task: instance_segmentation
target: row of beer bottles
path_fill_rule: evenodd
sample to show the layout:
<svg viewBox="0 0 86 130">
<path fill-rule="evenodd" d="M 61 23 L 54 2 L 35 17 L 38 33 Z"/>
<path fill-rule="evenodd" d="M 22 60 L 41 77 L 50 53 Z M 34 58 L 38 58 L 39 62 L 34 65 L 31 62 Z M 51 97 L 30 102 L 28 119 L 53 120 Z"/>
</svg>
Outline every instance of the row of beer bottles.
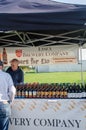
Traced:
<svg viewBox="0 0 86 130">
<path fill-rule="evenodd" d="M 32 83 L 32 84 L 30 83 L 28 84 L 24 84 L 16 86 L 17 90 L 16 97 L 19 98 L 85 98 L 86 96 L 86 87 L 82 86 L 84 85 L 70 84 L 60 84 L 56 83 L 50 84 L 46 84 Z"/>
<path fill-rule="evenodd" d="M 81 84 L 82 85 L 78 84 L 74 84 L 69 86 L 68 87 L 68 98 L 86 98 L 86 86 L 84 86 Z"/>
<path fill-rule="evenodd" d="M 31 83 L 33 84 L 29 84 L 19 85 L 17 87 L 17 97 L 20 98 L 18 97 L 22 98 L 20 97 L 24 98 L 22 97 L 27 98 L 57 98 L 55 97 L 60 98 L 66 98 L 67 96 L 67 91 L 65 88 L 62 92 L 60 89 L 60 87 L 58 87 L 58 91 L 56 91 L 57 86 L 56 88 L 55 84 L 42 84 L 36 83 L 38 84 L 34 83 Z"/>
</svg>

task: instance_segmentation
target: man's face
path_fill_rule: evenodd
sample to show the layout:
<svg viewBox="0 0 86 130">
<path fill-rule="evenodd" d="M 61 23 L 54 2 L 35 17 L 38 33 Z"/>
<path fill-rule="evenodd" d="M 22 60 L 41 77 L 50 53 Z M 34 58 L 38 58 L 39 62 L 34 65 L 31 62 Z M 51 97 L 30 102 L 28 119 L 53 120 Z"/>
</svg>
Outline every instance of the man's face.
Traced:
<svg viewBox="0 0 86 130">
<path fill-rule="evenodd" d="M 18 68 L 18 62 L 16 61 L 12 62 L 11 63 L 11 67 L 13 71 L 17 70 Z"/>
</svg>

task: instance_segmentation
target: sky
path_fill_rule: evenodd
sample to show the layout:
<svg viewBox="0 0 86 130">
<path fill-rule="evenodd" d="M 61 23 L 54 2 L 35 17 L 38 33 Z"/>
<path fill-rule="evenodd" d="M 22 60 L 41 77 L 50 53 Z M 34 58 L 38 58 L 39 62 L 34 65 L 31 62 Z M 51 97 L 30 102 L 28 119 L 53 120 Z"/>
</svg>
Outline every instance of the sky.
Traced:
<svg viewBox="0 0 86 130">
<path fill-rule="evenodd" d="M 79 4 L 86 5 L 86 0 L 51 0 L 54 1 L 61 2 L 74 4 Z"/>
</svg>

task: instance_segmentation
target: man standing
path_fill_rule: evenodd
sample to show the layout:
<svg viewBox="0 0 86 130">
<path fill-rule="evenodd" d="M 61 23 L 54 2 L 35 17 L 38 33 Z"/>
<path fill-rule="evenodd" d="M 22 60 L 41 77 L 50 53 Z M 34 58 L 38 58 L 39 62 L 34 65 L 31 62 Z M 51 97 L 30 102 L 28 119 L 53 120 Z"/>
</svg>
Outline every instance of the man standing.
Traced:
<svg viewBox="0 0 86 130">
<path fill-rule="evenodd" d="M 4 62 L 0 61 L 0 130 L 8 130 L 9 124 L 9 119 L 11 114 L 11 110 L 10 103 L 12 103 L 14 99 L 16 91 L 16 90 L 13 83 L 11 76 L 7 73 L 3 71 L 3 63 Z"/>
<path fill-rule="evenodd" d="M 12 59 L 10 63 L 11 63 L 11 67 L 8 68 L 6 72 L 10 74 L 13 80 L 15 86 L 24 82 L 24 76 L 23 72 L 19 66 L 17 65 L 19 65 L 19 61 L 16 59 Z"/>
</svg>

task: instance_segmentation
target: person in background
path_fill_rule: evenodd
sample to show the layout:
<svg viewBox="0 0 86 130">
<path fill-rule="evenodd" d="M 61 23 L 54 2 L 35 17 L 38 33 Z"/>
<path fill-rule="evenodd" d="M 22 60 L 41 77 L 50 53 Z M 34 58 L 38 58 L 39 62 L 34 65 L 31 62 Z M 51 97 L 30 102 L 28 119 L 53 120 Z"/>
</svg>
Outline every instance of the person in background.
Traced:
<svg viewBox="0 0 86 130">
<path fill-rule="evenodd" d="M 11 102 L 12 104 L 16 93 L 15 85 L 14 87 L 13 81 L 10 75 L 10 74 L 7 73 L 3 71 L 3 63 L 0 59 L 0 130 L 8 130 L 9 125 L 9 121 L 11 114 Z"/>
<path fill-rule="evenodd" d="M 11 63 L 11 66 L 5 71 L 10 74 L 13 80 L 15 87 L 19 84 L 24 83 L 24 74 L 22 70 L 19 66 L 19 61 L 16 59 L 12 59 L 10 63 Z"/>
</svg>

